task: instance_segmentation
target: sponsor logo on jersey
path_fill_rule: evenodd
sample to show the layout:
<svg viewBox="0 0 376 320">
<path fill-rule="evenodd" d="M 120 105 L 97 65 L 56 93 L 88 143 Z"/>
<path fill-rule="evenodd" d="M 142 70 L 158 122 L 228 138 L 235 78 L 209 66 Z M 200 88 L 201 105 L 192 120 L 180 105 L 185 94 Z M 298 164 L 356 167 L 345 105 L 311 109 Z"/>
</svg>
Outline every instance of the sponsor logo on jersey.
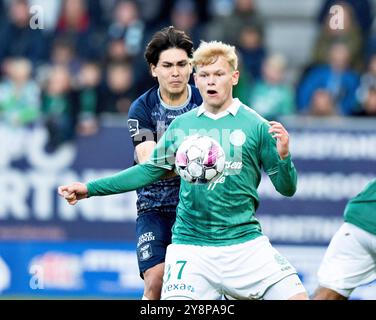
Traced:
<svg viewBox="0 0 376 320">
<path fill-rule="evenodd" d="M 217 184 L 221 184 L 225 183 L 226 177 L 226 176 L 231 175 L 235 175 L 239 174 L 244 164 L 240 161 L 226 161 L 225 164 L 225 169 L 223 173 L 213 182 L 209 184 L 207 189 L 210 190 L 214 190 L 217 185 Z"/>
<path fill-rule="evenodd" d="M 225 164 L 225 175 L 229 175 L 231 170 L 241 170 L 243 166 L 243 163 L 240 161 L 226 161 Z"/>
<path fill-rule="evenodd" d="M 133 137 L 138 134 L 139 134 L 139 121 L 136 119 L 129 119 L 128 122 L 128 126 L 129 132 L 131 137 Z"/>
<path fill-rule="evenodd" d="M 164 284 L 163 291 L 164 294 L 168 293 L 166 292 L 179 291 L 187 291 L 192 293 L 195 292 L 195 288 L 191 285 L 183 283 L 173 283 L 171 284 Z"/>
<path fill-rule="evenodd" d="M 148 232 L 146 233 L 145 233 L 140 236 L 139 236 L 138 240 L 137 247 L 141 246 L 143 243 L 148 242 L 155 240 L 155 235 L 154 237 L 153 232 Z"/>
</svg>

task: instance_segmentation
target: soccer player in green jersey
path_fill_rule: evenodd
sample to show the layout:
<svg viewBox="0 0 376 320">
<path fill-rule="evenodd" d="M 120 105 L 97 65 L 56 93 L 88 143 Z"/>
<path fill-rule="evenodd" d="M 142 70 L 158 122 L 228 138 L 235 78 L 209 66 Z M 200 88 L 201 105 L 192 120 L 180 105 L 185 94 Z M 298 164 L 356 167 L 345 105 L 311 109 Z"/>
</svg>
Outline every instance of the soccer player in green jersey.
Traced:
<svg viewBox="0 0 376 320">
<path fill-rule="evenodd" d="M 223 295 L 235 299 L 308 299 L 307 294 L 293 266 L 272 247 L 267 237 L 263 234 L 255 213 L 259 203 L 257 188 L 260 182 L 262 169 L 266 172 L 278 192 L 286 196 L 291 196 L 296 192 L 297 175 L 289 150 L 289 134 L 281 124 L 274 121 L 268 122 L 254 111 L 232 96 L 233 86 L 237 84 L 239 77 L 237 56 L 234 47 L 220 42 L 213 41 L 208 43 L 203 41 L 194 54 L 192 62 L 195 68 L 195 81 L 204 102 L 199 108 L 190 111 L 176 118 L 159 141 L 150 159 L 145 163 L 133 167 L 112 176 L 92 181 L 86 184 L 78 183 L 59 187 L 59 193 L 71 204 L 88 197 L 120 193 L 136 189 L 158 180 L 166 171 L 174 168 L 174 155 L 184 137 L 198 133 L 210 136 L 218 141 L 224 149 L 226 158 L 226 172 L 211 184 L 195 185 L 182 180 L 176 219 L 172 232 L 172 244 L 167 247 L 164 280 L 161 299 L 218 299 Z"/>
<path fill-rule="evenodd" d="M 348 201 L 344 213 L 344 223 L 333 237 L 325 254 L 318 272 L 319 287 L 314 294 L 314 299 L 319 300 L 344 300 L 348 299 L 354 289 L 360 286 L 376 280 L 376 179 L 374 179 L 357 195 Z"/>
</svg>

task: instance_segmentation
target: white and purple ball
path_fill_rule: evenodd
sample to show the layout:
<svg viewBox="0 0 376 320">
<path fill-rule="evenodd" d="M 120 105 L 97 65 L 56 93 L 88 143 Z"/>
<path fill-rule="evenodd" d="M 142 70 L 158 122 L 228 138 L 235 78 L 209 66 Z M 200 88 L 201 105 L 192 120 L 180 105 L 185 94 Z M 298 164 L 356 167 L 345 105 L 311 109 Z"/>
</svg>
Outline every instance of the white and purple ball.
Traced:
<svg viewBox="0 0 376 320">
<path fill-rule="evenodd" d="M 181 144 L 176 152 L 175 165 L 177 173 L 181 176 L 181 178 L 190 183 L 202 184 L 214 181 L 223 171 L 225 167 L 225 154 L 222 148 L 216 140 L 208 136 L 198 135 L 193 135 L 186 138 Z"/>
</svg>

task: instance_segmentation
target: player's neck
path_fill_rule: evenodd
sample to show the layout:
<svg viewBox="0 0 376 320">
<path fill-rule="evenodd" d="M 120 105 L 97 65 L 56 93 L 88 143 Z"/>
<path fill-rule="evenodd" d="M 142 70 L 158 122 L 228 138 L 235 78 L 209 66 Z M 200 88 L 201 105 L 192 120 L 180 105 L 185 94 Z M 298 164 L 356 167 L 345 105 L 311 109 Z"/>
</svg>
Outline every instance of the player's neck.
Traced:
<svg viewBox="0 0 376 320">
<path fill-rule="evenodd" d="M 204 109 L 213 114 L 218 114 L 226 110 L 231 106 L 233 102 L 233 98 L 231 96 L 231 99 L 228 99 L 225 103 L 220 106 L 214 105 L 210 105 L 204 102 Z"/>
<path fill-rule="evenodd" d="M 180 106 L 184 104 L 188 98 L 189 93 L 188 92 L 188 87 L 186 87 L 184 91 L 182 93 L 172 94 L 163 90 L 160 89 L 160 95 L 163 102 L 167 105 L 172 107 L 176 106 Z"/>
</svg>

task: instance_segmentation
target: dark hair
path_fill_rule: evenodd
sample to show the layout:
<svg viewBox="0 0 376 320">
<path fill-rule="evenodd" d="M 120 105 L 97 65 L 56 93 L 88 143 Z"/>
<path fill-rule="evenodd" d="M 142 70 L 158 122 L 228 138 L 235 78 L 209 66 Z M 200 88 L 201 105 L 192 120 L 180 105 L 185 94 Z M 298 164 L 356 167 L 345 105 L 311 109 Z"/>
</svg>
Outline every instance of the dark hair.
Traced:
<svg viewBox="0 0 376 320">
<path fill-rule="evenodd" d="M 154 34 L 151 40 L 146 47 L 144 56 L 149 65 L 151 64 L 156 66 L 159 60 L 160 54 L 161 52 L 170 48 L 176 48 L 184 50 L 187 54 L 190 59 L 193 53 L 193 43 L 189 36 L 183 31 L 179 30 L 172 26 L 169 26 L 159 31 Z"/>
</svg>

